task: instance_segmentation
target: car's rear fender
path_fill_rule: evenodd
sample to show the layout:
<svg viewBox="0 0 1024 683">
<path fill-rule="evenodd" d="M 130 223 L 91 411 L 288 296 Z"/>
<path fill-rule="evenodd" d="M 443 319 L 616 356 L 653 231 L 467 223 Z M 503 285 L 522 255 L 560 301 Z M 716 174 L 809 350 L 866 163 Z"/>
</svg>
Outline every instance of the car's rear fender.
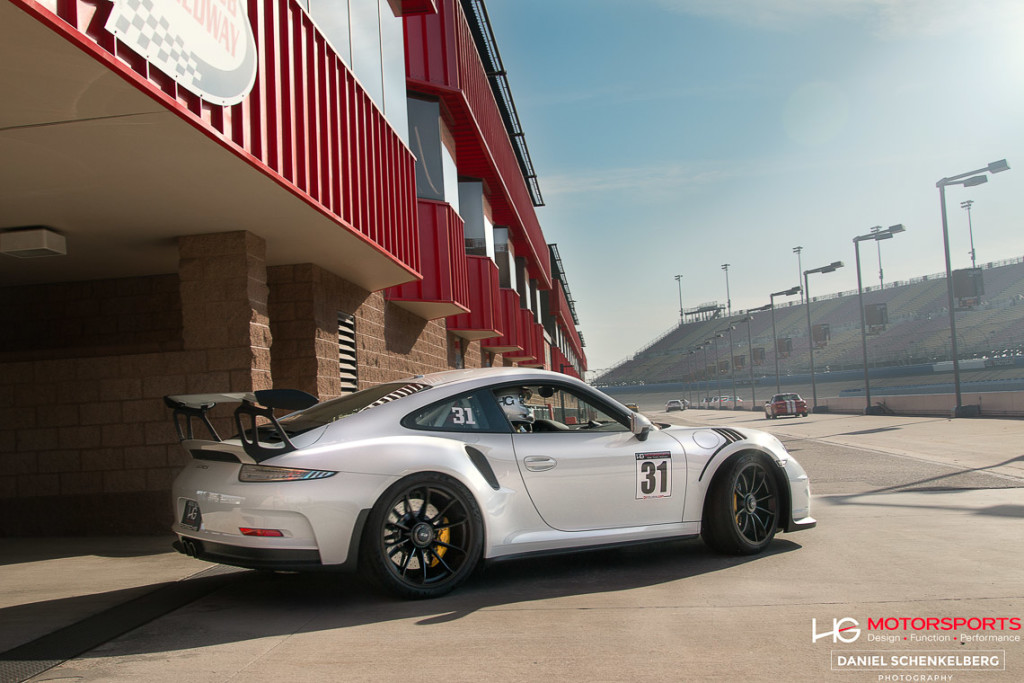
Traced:
<svg viewBox="0 0 1024 683">
<path fill-rule="evenodd" d="M 372 505 L 372 499 L 364 498 L 367 492 L 385 487 L 388 479 L 379 475 L 342 473 L 320 479 L 277 482 L 241 482 L 237 477 L 242 464 L 196 460 L 189 464 L 177 477 L 173 487 L 174 523 L 172 530 L 184 538 L 193 538 L 207 544 L 267 551 L 317 551 L 324 566 L 343 564 L 350 555 L 349 541 L 360 521 L 362 511 Z M 202 526 L 198 531 L 181 524 L 186 500 L 197 501 L 202 518 Z M 273 530 L 280 533 L 279 537 L 249 536 L 242 533 L 242 527 Z"/>
<path fill-rule="evenodd" d="M 332 469 L 361 474 L 376 474 L 382 477 L 379 484 L 367 492 L 363 499 L 366 509 L 371 508 L 389 486 L 406 476 L 423 472 L 432 472 L 448 476 L 464 485 L 471 493 L 482 511 L 485 523 L 485 557 L 491 554 L 490 539 L 501 539 L 508 535 L 510 529 L 518 529 L 527 519 L 541 528 L 546 528 L 525 492 L 523 482 L 511 448 L 511 434 L 467 434 L 468 444 L 457 439 L 415 435 L 363 440 L 350 444 L 318 444 L 313 448 L 279 457 L 268 463 L 281 466 Z"/>
</svg>

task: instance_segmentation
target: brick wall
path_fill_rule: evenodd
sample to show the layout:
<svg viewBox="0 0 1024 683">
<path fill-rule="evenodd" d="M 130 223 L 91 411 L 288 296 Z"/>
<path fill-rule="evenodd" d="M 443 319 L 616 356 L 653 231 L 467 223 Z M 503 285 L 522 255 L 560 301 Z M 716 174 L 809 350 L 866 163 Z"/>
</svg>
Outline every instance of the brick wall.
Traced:
<svg viewBox="0 0 1024 683">
<path fill-rule="evenodd" d="M 1 291 L 0 349 L 0 536 L 165 533 L 171 522 L 170 485 L 189 458 L 179 446 L 163 396 L 170 394 L 253 390 L 272 386 L 300 388 L 325 399 L 339 395 L 337 312 L 354 314 L 360 387 L 455 367 L 455 337 L 446 331 L 444 320 L 428 321 L 311 264 L 266 268 L 263 241 L 244 231 L 180 238 L 178 275 L 16 288 Z M 460 340 L 466 368 L 483 366 L 483 353 L 479 342 Z M 231 408 L 218 408 L 220 430 Z M 497 357 L 495 365 L 510 364 Z"/>
<path fill-rule="evenodd" d="M 368 292 L 312 264 L 269 267 L 268 274 L 270 289 L 269 307 L 273 340 L 272 367 L 275 386 L 302 389 L 324 400 L 339 396 L 337 317 L 340 312 L 355 316 L 356 338 L 360 388 L 413 375 L 446 370 L 454 367 L 454 337 L 448 334 L 443 320 L 426 321 L 385 300 L 382 292 Z M 482 367 L 482 355 L 479 343 L 461 342 L 465 350 L 465 367 Z"/>
<path fill-rule="evenodd" d="M 181 305 L 178 276 L 171 275 L 0 288 L 0 320 L 5 323 L 0 331 L 0 358 L 7 360 L 165 351 L 181 349 Z"/>
<path fill-rule="evenodd" d="M 270 341 L 263 242 L 246 232 L 180 238 L 180 275 L 17 288 L 24 307 L 5 306 L 2 330 L 13 330 L 24 322 L 39 337 L 36 350 L 29 348 L 30 338 L 4 333 L 0 364 L 0 535 L 143 533 L 166 531 L 170 523 L 169 485 L 188 459 L 179 446 L 162 396 L 170 394 L 248 390 L 270 386 Z M 84 319 L 70 325 L 55 340 L 45 336 L 45 329 L 58 329 L 60 317 L 81 310 L 103 317 L 103 325 L 92 326 Z M 72 332 L 77 329 L 94 331 L 81 337 Z M 177 323 L 173 331 L 167 320 L 172 314 Z M 177 349 L 152 352 L 153 347 Z M 33 312 L 34 304 L 47 310 Z"/>
<path fill-rule="evenodd" d="M 186 391 L 188 372 L 200 370 L 202 359 L 196 353 L 183 352 L 12 362 L 0 362 L 0 404 L 0 521 L 0 535 L 146 533 L 166 528 L 170 521 L 167 492 L 173 478 L 187 460 L 177 443 L 162 396 Z"/>
<path fill-rule="evenodd" d="M 179 267 L 184 347 L 204 354 L 208 363 L 204 378 L 196 379 L 194 392 L 237 391 L 272 388 L 270 348 L 272 341 L 269 323 L 267 275 L 264 240 L 248 232 L 239 231 L 215 234 L 179 237 Z"/>
</svg>

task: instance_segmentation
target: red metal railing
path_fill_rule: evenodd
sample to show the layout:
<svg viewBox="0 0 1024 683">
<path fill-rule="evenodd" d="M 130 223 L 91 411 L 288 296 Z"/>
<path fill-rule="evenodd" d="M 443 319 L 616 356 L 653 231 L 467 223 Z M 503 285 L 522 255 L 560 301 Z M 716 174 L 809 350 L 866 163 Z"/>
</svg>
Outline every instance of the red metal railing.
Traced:
<svg viewBox="0 0 1024 683">
<path fill-rule="evenodd" d="M 518 313 L 521 351 L 516 351 L 505 354 L 507 359 L 522 364 L 526 364 L 541 357 L 541 352 L 538 348 L 536 330 L 537 324 L 534 320 L 534 313 L 528 309 L 520 309 Z M 540 342 L 543 343 L 543 335 Z"/>
<path fill-rule="evenodd" d="M 551 346 L 551 370 L 576 377 L 580 376 L 576 369 L 558 347 Z"/>
<path fill-rule="evenodd" d="M 501 304 L 501 327 L 503 331 L 502 336 L 481 341 L 484 349 L 497 353 L 517 353 L 523 350 L 525 342 L 519 295 L 514 289 L 501 288 L 499 293 Z"/>
<path fill-rule="evenodd" d="M 469 283 L 468 296 L 469 313 L 451 317 L 446 320 L 448 330 L 470 339 L 483 339 L 500 336 L 504 329 L 502 325 L 502 310 L 499 284 L 500 280 L 498 266 L 486 256 L 465 256 Z"/>
<path fill-rule="evenodd" d="M 489 197 L 496 225 L 508 225 L 518 254 L 527 258 L 530 272 L 543 290 L 551 287 L 550 256 L 529 193 L 461 6 L 454 0 L 441 0 L 438 15 L 405 17 L 406 67 L 409 89 L 435 95 L 442 99 L 455 120 L 452 131 L 456 141 L 459 174 L 486 179 L 493 192 Z"/>
<path fill-rule="evenodd" d="M 93 0 L 62 0 L 56 3 L 57 18 L 27 0 L 10 0 L 30 12 L 211 137 L 272 177 L 398 262 L 419 273 L 421 268 L 416 223 L 414 159 L 406 146 L 298 4 L 289 0 L 248 0 L 247 8 L 259 55 L 256 84 L 242 103 L 225 107 L 205 101 L 159 71 L 104 29 L 112 4 Z"/>
<path fill-rule="evenodd" d="M 562 286 L 555 286 L 548 292 L 551 315 L 555 317 L 556 323 L 560 326 L 573 349 L 578 357 L 583 358 L 582 343 L 577 330 Z"/>
<path fill-rule="evenodd" d="M 529 367 L 544 367 L 547 362 L 547 356 L 543 325 L 535 322 L 533 312 L 523 309 L 521 313 L 523 332 L 524 350 L 519 353 L 512 353 L 505 355 L 508 359 L 517 362 L 521 365 Z"/>
<path fill-rule="evenodd" d="M 437 201 L 418 199 L 419 238 L 423 279 L 387 289 L 388 300 L 451 303 L 468 312 L 470 305 L 470 288 L 464 237 L 464 222 L 449 204 Z"/>
</svg>

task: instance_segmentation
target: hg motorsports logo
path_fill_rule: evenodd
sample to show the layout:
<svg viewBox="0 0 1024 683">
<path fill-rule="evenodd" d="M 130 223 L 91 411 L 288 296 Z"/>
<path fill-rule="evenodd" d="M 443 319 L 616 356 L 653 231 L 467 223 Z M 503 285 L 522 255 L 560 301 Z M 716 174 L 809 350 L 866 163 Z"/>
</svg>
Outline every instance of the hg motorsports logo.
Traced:
<svg viewBox="0 0 1024 683">
<path fill-rule="evenodd" d="M 970 642 L 1020 642 L 1021 617 L 889 617 L 869 618 L 864 629 L 855 617 L 832 618 L 830 631 L 824 623 L 820 629 L 816 618 L 812 620 L 812 643 L 829 637 L 831 643 L 853 643 L 858 641 L 866 631 L 868 641 L 896 643 L 902 641 L 929 642 L 948 642 L 957 641 L 963 644 Z"/>
<path fill-rule="evenodd" d="M 812 618 L 812 642 L 824 641 L 833 644 L 851 644 L 860 641 L 895 643 L 906 641 L 915 643 L 957 643 L 964 645 L 969 642 L 995 643 L 1020 642 L 1021 617 L 883 617 L 867 619 L 866 624 L 852 617 L 842 617 L 820 624 Z M 831 651 L 831 670 L 836 671 L 898 671 L 923 672 L 938 670 L 967 671 L 985 671 L 1006 670 L 1005 650 L 887 650 L 861 651 L 843 648 Z M 945 675 L 911 674 L 880 675 L 879 680 L 948 680 Z"/>
</svg>

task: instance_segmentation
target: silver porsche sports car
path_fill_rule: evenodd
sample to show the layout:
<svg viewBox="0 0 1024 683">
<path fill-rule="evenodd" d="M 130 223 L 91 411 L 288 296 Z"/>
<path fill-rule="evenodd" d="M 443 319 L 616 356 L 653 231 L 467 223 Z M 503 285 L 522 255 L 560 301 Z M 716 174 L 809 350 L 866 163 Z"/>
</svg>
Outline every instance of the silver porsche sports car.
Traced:
<svg viewBox="0 0 1024 683">
<path fill-rule="evenodd" d="M 778 532 L 811 528 L 809 481 L 803 469 L 774 436 L 748 429 L 657 425 L 579 380 L 549 371 L 515 368 L 448 371 L 384 384 L 322 403 L 302 391 L 274 390 L 247 393 L 168 396 L 180 439 L 193 458 L 174 483 L 176 548 L 199 559 L 250 568 L 294 570 L 359 569 L 386 589 L 408 598 L 435 597 L 454 589 L 482 562 L 538 552 L 564 551 L 700 535 L 713 549 L 735 555 L 761 552 Z M 232 428 L 238 432 L 226 440 L 217 435 L 212 407 L 223 402 L 237 402 Z"/>
</svg>

